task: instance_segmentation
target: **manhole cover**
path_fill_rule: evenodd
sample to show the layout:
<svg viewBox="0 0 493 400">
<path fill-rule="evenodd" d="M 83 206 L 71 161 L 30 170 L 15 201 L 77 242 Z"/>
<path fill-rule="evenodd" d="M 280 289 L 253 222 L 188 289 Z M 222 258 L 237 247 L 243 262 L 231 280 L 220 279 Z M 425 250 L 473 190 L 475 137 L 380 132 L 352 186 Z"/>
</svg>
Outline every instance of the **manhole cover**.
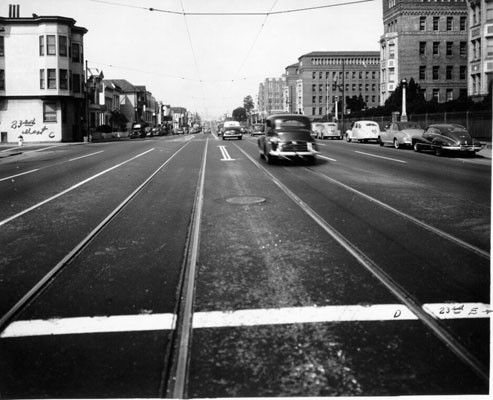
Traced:
<svg viewBox="0 0 493 400">
<path fill-rule="evenodd" d="M 243 205 L 255 204 L 262 203 L 266 201 L 266 199 L 261 197 L 255 196 L 243 196 L 239 197 L 232 197 L 225 200 L 229 203 Z"/>
</svg>

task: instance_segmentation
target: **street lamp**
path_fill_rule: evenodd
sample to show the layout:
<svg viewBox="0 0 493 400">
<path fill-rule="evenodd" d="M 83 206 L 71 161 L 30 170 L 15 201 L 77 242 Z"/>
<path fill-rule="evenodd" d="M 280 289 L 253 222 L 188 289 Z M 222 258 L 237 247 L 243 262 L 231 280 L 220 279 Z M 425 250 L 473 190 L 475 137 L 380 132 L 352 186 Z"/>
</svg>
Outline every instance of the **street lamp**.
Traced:
<svg viewBox="0 0 493 400">
<path fill-rule="evenodd" d="M 406 108 L 406 91 L 407 81 L 404 77 L 401 81 L 402 89 L 402 107 L 401 120 L 402 122 L 406 122 L 408 121 L 407 117 Z"/>
</svg>

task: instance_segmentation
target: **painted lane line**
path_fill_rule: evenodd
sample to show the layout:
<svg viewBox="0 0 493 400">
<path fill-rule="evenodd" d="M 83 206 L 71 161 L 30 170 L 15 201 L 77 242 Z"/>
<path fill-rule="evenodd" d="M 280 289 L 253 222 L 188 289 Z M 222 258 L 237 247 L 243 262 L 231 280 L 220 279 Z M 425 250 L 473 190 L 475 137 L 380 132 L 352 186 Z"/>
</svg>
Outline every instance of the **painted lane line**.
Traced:
<svg viewBox="0 0 493 400">
<path fill-rule="evenodd" d="M 95 155 L 104 152 L 103 150 L 101 151 L 100 151 L 93 153 L 89 154 L 74 158 L 67 160 L 70 162 L 81 159 Z"/>
<path fill-rule="evenodd" d="M 0 334 L 0 338 L 15 337 L 40 336 L 97 333 L 122 332 L 144 331 L 159 330 L 171 330 L 175 328 L 175 318 L 173 314 L 140 314 L 138 315 L 106 316 L 92 317 L 81 317 L 43 320 L 17 321 L 11 324 Z"/>
<path fill-rule="evenodd" d="M 14 178 L 25 175 L 31 173 L 39 171 L 41 169 L 36 169 L 32 170 L 21 173 L 7 177 L 3 178 L 0 179 L 0 183 L 2 181 L 14 179 Z"/>
<path fill-rule="evenodd" d="M 378 158 L 384 159 L 396 162 L 403 163 L 407 163 L 406 161 L 400 160 L 397 159 L 380 156 L 374 154 L 357 151 L 354 152 L 356 153 L 373 157 Z"/>
<path fill-rule="evenodd" d="M 55 195 L 38 203 L 33 206 L 26 209 L 0 222 L 0 226 L 2 226 L 9 222 L 22 216 L 32 211 L 53 200 L 64 195 L 89 182 L 119 167 L 140 157 L 154 150 L 154 147 L 125 161 L 107 169 L 74 185 Z"/>
<path fill-rule="evenodd" d="M 319 158 L 328 159 L 326 160 L 337 162 L 337 160 L 335 159 L 330 158 L 325 156 L 323 156 L 319 154 L 316 156 Z"/>
<path fill-rule="evenodd" d="M 234 161 L 234 159 L 232 159 L 227 150 L 226 146 L 218 146 L 222 154 L 223 159 L 222 157 L 221 161 Z"/>
<path fill-rule="evenodd" d="M 340 186 L 347 190 L 359 195 L 398 215 L 431 232 L 463 247 L 487 259 L 491 258 L 489 252 L 483 250 L 458 238 L 415 218 L 381 201 L 337 180 L 312 169 L 306 169 L 313 174 Z"/>
<path fill-rule="evenodd" d="M 328 306 L 290 307 L 266 309 L 251 309 L 231 311 L 219 311 L 197 312 L 193 314 L 192 327 L 194 329 L 293 324 L 346 322 L 381 321 L 403 321 L 418 320 L 418 318 L 409 308 L 402 304 L 379 304 L 375 305 L 346 305 Z M 0 334 L 0 338 L 77 334 L 120 332 L 130 332 L 156 330 L 172 330 L 176 328 L 176 315 L 169 313 L 150 314 L 65 318 L 56 318 L 45 320 L 23 320 L 13 322 Z M 431 303 L 422 305 L 424 310 L 440 319 L 468 319 L 489 318 L 492 311 L 487 303 Z"/>
</svg>

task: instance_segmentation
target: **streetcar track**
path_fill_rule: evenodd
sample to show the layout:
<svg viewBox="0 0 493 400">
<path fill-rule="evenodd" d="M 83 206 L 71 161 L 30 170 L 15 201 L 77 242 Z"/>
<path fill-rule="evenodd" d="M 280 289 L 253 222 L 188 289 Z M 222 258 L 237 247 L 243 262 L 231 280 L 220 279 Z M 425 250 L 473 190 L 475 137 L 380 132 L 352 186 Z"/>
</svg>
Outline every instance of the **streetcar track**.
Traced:
<svg viewBox="0 0 493 400">
<path fill-rule="evenodd" d="M 390 292 L 413 312 L 425 326 L 426 326 L 444 343 L 448 346 L 453 353 L 467 365 L 482 379 L 486 382 L 489 382 L 489 377 L 488 368 L 481 363 L 453 334 L 440 323 L 439 319 L 432 315 L 428 314 L 421 303 L 409 293 L 354 244 L 338 231 L 316 212 L 269 171 L 245 151 L 236 144 L 237 149 L 242 153 L 260 170 L 268 177 L 296 204 L 315 222 L 367 270 L 381 282 Z"/>
<path fill-rule="evenodd" d="M 81 241 L 69 252 L 12 307 L 0 318 L 0 333 L 4 331 L 9 323 L 16 315 L 45 290 L 54 281 L 55 277 L 79 255 L 97 236 L 123 209 L 154 177 L 158 173 L 179 153 L 187 146 L 189 142 L 188 141 L 162 164 L 141 184 L 128 196 Z M 84 181 L 86 182 L 95 178 L 123 164 L 121 163 L 96 175 Z M 44 204 L 50 200 L 60 196 L 68 191 L 68 189 L 45 201 L 39 204 Z M 124 164 L 153 150 L 151 149 L 132 158 L 124 162 Z M 13 219 L 13 217 L 3 221 L 0 225 Z M 80 186 L 81 182 L 77 185 L 73 185 L 70 189 Z M 32 207 L 23 212 L 23 214 L 33 209 Z"/>
</svg>

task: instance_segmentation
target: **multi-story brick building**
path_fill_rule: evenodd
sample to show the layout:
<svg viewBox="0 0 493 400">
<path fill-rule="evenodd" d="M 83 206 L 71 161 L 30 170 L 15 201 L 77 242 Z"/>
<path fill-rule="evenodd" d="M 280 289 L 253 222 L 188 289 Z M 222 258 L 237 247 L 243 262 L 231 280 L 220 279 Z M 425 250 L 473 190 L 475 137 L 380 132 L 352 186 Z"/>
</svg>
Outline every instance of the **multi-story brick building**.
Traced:
<svg viewBox="0 0 493 400">
<path fill-rule="evenodd" d="M 379 77 L 380 55 L 378 51 L 346 51 L 342 52 L 328 51 L 317 51 L 300 56 L 298 66 L 298 77 L 296 81 L 296 93 L 297 111 L 313 118 L 322 118 L 328 114 L 335 112 L 335 104 L 343 99 L 361 96 L 368 109 L 379 105 Z M 345 101 L 341 102 L 337 112 L 341 112 Z M 287 68 L 294 69 L 291 65 Z"/>
<path fill-rule="evenodd" d="M 264 115 L 268 115 L 273 113 L 280 112 L 284 111 L 285 106 L 284 103 L 284 92 L 285 78 L 284 76 L 280 78 L 267 78 L 264 82 L 259 84 L 258 101 L 258 110 L 260 114 Z"/>
<path fill-rule="evenodd" d="M 469 66 L 468 95 L 479 100 L 483 99 L 488 93 L 489 88 L 493 79 L 493 0 L 468 0 L 469 14 Z"/>
<path fill-rule="evenodd" d="M 283 91 L 284 111 L 291 113 L 298 113 L 297 96 L 297 83 L 299 79 L 299 63 L 294 64 L 290 65 L 285 68 L 285 83 Z"/>
<path fill-rule="evenodd" d="M 461 95 L 465 95 L 467 86 L 467 6 L 465 0 L 383 0 L 383 13 L 384 33 L 380 39 L 381 51 L 381 103 L 382 105 L 404 78 L 408 81 L 412 78 L 419 84 L 424 93 L 426 100 L 436 99 L 439 103 L 455 99 Z"/>
<path fill-rule="evenodd" d="M 0 138 L 1 142 L 16 142 L 21 135 L 26 142 L 40 142 L 83 141 L 82 123 L 85 118 L 85 105 L 83 47 L 83 37 L 88 31 L 84 28 L 76 26 L 74 19 L 55 16 L 44 16 L 20 17 L 19 6 L 10 5 L 9 10 L 9 17 L 0 17 Z"/>
</svg>

